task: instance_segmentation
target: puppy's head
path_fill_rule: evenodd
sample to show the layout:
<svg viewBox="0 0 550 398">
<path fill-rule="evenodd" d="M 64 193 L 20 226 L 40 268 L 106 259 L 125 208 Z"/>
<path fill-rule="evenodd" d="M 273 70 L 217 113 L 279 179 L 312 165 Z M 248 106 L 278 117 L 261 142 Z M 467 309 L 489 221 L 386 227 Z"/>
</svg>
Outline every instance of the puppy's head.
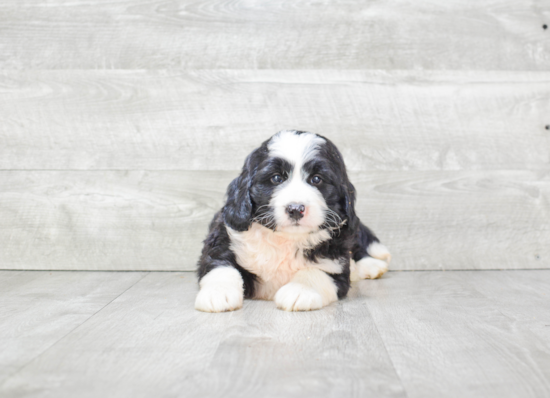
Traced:
<svg viewBox="0 0 550 398">
<path fill-rule="evenodd" d="M 238 231 L 246 231 L 253 221 L 259 223 L 275 231 L 292 234 L 312 233 L 322 229 L 339 230 L 343 228 L 355 228 L 358 221 L 354 213 L 355 196 L 354 187 L 349 181 L 341 154 L 332 142 L 321 136 L 307 132 L 286 130 L 277 133 L 249 155 L 246 160 L 240 176 L 229 185 L 227 193 L 227 200 L 223 210 L 224 221 L 231 228 Z"/>
</svg>

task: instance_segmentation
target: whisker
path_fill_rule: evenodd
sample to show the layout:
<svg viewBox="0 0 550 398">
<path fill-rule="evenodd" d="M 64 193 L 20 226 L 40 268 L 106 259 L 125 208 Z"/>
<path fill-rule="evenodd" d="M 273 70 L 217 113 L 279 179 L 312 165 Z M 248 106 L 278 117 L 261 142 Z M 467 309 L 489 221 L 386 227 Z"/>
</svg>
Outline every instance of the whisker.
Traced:
<svg viewBox="0 0 550 398">
<path fill-rule="evenodd" d="M 326 225 L 327 228 L 333 230 L 338 230 L 338 233 L 340 233 L 342 224 L 343 222 L 341 217 L 334 211 L 330 209 L 326 209 L 325 212 L 325 216 L 326 220 L 325 221 L 322 225 Z"/>
<path fill-rule="evenodd" d="M 276 223 L 274 215 L 270 212 L 266 211 L 265 213 L 260 214 L 253 218 L 253 220 L 268 228 L 271 228 L 276 225 Z M 257 212 L 264 208 L 271 208 L 271 206 L 269 205 L 262 205 L 256 209 Z"/>
</svg>

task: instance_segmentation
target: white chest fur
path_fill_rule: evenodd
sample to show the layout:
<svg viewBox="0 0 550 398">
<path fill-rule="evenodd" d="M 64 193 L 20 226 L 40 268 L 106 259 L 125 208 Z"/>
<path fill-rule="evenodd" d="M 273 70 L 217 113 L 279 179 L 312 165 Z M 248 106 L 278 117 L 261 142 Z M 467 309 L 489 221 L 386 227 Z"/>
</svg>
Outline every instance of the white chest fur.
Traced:
<svg viewBox="0 0 550 398">
<path fill-rule="evenodd" d="M 341 266 L 337 261 L 322 259 L 317 262 L 311 262 L 304 258 L 304 251 L 312 248 L 329 239 L 331 234 L 326 230 L 308 234 L 289 234 L 273 231 L 254 222 L 249 230 L 244 232 L 239 232 L 226 227 L 231 240 L 231 249 L 235 253 L 238 264 L 258 277 L 255 298 L 264 299 L 272 299 L 279 288 L 288 283 L 296 272 L 307 267 L 314 267 L 330 273 L 336 273 L 341 272 Z"/>
</svg>

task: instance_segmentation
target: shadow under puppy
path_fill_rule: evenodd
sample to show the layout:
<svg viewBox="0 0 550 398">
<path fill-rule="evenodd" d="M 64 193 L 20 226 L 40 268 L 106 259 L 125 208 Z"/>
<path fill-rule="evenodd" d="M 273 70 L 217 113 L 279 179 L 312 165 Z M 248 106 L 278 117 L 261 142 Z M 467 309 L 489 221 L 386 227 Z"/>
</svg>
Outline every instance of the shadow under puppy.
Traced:
<svg viewBox="0 0 550 398">
<path fill-rule="evenodd" d="M 263 143 L 247 157 L 240 176 L 233 180 L 228 187 L 226 203 L 211 222 L 198 265 L 199 291 L 194 305 L 197 310 L 208 312 L 231 311 L 242 307 L 243 298 L 274 300 L 278 308 L 289 311 L 302 311 L 319 309 L 347 295 L 351 279 L 378 278 L 387 271 L 391 255 L 355 214 L 355 190 L 348 178 L 342 156 L 334 144 L 326 138 L 312 133 L 299 131 L 281 131 Z"/>
</svg>

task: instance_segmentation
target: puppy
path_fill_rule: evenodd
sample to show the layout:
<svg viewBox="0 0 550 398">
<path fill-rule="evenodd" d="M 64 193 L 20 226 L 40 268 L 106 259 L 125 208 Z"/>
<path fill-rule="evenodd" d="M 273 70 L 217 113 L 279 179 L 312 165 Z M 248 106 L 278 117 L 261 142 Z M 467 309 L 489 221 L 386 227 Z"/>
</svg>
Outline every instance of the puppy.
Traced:
<svg viewBox="0 0 550 398">
<path fill-rule="evenodd" d="M 350 279 L 378 278 L 386 272 L 391 255 L 368 228 L 361 223 L 354 210 L 356 195 L 354 187 L 349 180 L 341 154 L 333 143 L 325 137 L 308 132 L 287 130 L 275 134 L 247 157 L 240 175 L 229 184 L 225 205 L 212 219 L 198 265 L 199 291 L 194 305 L 197 310 L 208 312 L 232 311 L 242 307 L 244 298 L 274 300 L 278 308 L 288 311 L 305 311 L 319 309 L 346 296 L 350 286 Z"/>
</svg>

